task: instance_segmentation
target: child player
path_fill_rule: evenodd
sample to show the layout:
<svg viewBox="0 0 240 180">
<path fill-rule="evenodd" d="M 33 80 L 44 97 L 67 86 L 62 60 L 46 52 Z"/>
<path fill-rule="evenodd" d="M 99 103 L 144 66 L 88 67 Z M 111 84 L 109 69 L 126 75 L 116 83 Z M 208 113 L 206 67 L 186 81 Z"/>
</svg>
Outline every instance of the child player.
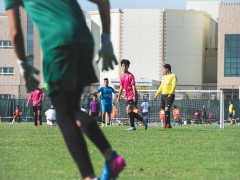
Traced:
<svg viewBox="0 0 240 180">
<path fill-rule="evenodd" d="M 154 100 L 156 100 L 158 95 L 162 92 L 161 100 L 162 104 L 162 108 L 164 108 L 165 112 L 165 119 L 164 128 L 171 128 L 170 119 L 170 110 L 175 98 L 175 91 L 177 82 L 177 78 L 175 74 L 172 74 L 171 70 L 171 66 L 170 64 L 167 64 L 163 65 L 163 72 L 164 74 L 161 81 L 161 84 L 154 98 Z"/>
<path fill-rule="evenodd" d="M 16 106 L 15 113 L 14 111 L 14 116 L 12 122 L 9 124 L 13 125 L 15 121 L 16 118 L 18 118 L 18 123 L 20 123 L 21 116 L 22 112 L 19 106 Z"/>
<path fill-rule="evenodd" d="M 165 115 L 164 109 L 161 108 L 160 113 L 160 118 L 162 127 L 164 125 Z"/>
<path fill-rule="evenodd" d="M 93 38 L 88 28 L 81 8 L 76 0 L 5 0 L 6 9 L 9 19 L 11 40 L 18 59 L 19 70 L 25 80 L 26 86 L 28 91 L 32 91 L 38 87 L 39 82 L 33 76 L 38 72 L 32 65 L 28 63 L 29 58 L 25 53 L 23 36 L 19 14 L 20 5 L 24 8 L 39 31 L 42 51 L 43 55 L 43 72 L 45 83 L 46 92 L 50 97 L 52 103 L 56 110 L 57 122 L 65 140 L 67 146 L 84 180 L 97 179 L 95 175 L 88 151 L 86 142 L 84 138 L 83 133 L 88 137 L 101 152 L 106 160 L 101 179 L 115 179 L 125 166 L 125 160 L 114 151 L 102 132 L 97 125 L 96 121 L 80 110 L 80 98 L 84 88 L 86 86 L 97 81 L 96 75 L 92 66 L 92 61 L 94 49 L 94 45 Z M 103 32 L 101 36 L 101 48 L 99 52 L 99 57 L 102 61 L 102 70 L 113 69 L 113 63 L 117 65 L 117 61 L 114 55 L 110 35 L 110 12 L 109 14 L 110 5 L 108 0 L 90 0 L 97 4 L 102 22 Z"/>
<path fill-rule="evenodd" d="M 138 114 L 133 111 L 134 107 L 137 105 L 138 99 L 138 94 L 135 85 L 135 79 L 132 73 L 131 74 L 128 70 L 130 64 L 129 60 L 123 59 L 121 62 L 121 66 L 123 73 L 120 77 L 120 89 L 118 97 L 118 101 L 120 104 L 120 98 L 124 87 L 125 89 L 125 95 L 127 99 L 127 105 L 126 109 L 127 113 L 128 114 L 130 119 L 130 123 L 131 127 L 126 130 L 136 130 L 134 120 L 135 118 L 143 122 L 145 127 L 145 130 L 147 130 L 148 126 L 147 121 L 143 121 L 145 120 Z"/>
</svg>

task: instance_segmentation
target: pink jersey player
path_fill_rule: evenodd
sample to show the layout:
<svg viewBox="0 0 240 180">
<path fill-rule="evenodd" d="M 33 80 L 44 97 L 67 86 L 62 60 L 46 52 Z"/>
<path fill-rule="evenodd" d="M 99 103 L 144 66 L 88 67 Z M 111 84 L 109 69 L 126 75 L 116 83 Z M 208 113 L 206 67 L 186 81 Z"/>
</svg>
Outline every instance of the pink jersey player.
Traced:
<svg viewBox="0 0 240 180">
<path fill-rule="evenodd" d="M 128 72 L 123 74 L 120 76 L 120 85 L 124 86 L 124 87 L 126 93 L 126 97 L 128 101 L 133 99 L 134 97 L 134 92 L 132 86 L 133 85 L 135 85 L 135 79 L 132 73 Z M 137 98 L 138 97 L 137 90 L 136 91 L 135 97 Z"/>
<path fill-rule="evenodd" d="M 43 93 L 42 89 L 36 89 L 35 91 L 31 92 L 30 96 L 27 102 L 27 107 L 28 107 L 31 100 L 33 100 L 33 106 L 42 106 L 42 99 Z"/>
</svg>

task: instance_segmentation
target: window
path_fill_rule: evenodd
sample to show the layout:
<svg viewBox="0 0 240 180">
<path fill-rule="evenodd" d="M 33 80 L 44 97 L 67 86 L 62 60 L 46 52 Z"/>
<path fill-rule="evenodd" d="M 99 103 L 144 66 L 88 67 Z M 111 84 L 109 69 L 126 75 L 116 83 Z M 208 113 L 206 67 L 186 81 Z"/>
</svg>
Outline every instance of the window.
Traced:
<svg viewBox="0 0 240 180">
<path fill-rule="evenodd" d="M 240 34 L 225 34 L 225 41 L 224 58 L 224 77 L 240 77 Z"/>
<path fill-rule="evenodd" d="M 12 67 L 0 67 L 0 76 L 13 76 L 14 74 L 14 68 Z"/>
<path fill-rule="evenodd" d="M 13 49 L 13 47 L 11 41 L 7 40 L 1 40 L 0 43 L 0 49 Z"/>
</svg>

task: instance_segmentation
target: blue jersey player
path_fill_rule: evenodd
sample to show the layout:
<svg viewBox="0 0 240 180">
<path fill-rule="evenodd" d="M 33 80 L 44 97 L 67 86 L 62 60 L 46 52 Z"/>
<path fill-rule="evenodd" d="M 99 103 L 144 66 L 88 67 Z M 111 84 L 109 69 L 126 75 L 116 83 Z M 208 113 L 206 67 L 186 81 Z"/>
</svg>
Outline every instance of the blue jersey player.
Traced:
<svg viewBox="0 0 240 180">
<path fill-rule="evenodd" d="M 94 94 L 101 93 L 101 97 L 102 113 L 102 127 L 106 126 L 105 125 L 105 117 L 107 113 L 107 126 L 110 126 L 111 119 L 112 105 L 112 93 L 116 94 L 117 93 L 112 87 L 108 86 L 109 82 L 108 78 L 105 78 L 104 81 L 104 86 L 100 87 L 97 92 L 93 93 Z"/>
</svg>

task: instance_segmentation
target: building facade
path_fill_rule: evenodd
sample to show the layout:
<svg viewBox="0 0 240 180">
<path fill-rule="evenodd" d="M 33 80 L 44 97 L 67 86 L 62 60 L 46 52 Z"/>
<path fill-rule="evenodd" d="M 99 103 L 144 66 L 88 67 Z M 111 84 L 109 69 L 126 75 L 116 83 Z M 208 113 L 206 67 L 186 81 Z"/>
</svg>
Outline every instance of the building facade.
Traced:
<svg viewBox="0 0 240 180">
<path fill-rule="evenodd" d="M 127 9 L 121 10 L 117 9 L 111 11 L 111 32 L 114 49 L 116 56 L 119 61 L 122 59 L 129 59 L 131 63 L 129 70 L 131 72 L 139 79 L 150 79 L 158 83 L 148 89 L 156 89 L 160 82 L 162 77 L 162 67 L 164 63 L 170 63 L 172 66 L 172 70 L 179 78 L 178 89 L 216 89 L 216 76 L 217 58 L 216 54 L 217 42 L 217 23 L 212 19 L 210 15 L 204 12 L 200 11 L 170 10 L 162 9 Z M 113 70 L 106 72 L 100 72 L 100 79 L 109 78 L 110 80 L 119 78 L 121 74 L 120 65 Z M 92 20 L 101 27 L 99 11 L 90 12 Z M 206 65 L 213 70 L 212 73 L 205 72 L 205 67 Z M 205 76 L 209 76 L 209 78 L 205 78 Z"/>
<path fill-rule="evenodd" d="M 240 80 L 240 25 L 239 21 L 240 13 L 240 3 L 221 3 L 219 6 L 219 17 L 218 40 L 218 58 L 217 81 L 217 88 L 223 90 L 224 89 L 225 97 L 230 98 L 239 98 Z"/>
</svg>

